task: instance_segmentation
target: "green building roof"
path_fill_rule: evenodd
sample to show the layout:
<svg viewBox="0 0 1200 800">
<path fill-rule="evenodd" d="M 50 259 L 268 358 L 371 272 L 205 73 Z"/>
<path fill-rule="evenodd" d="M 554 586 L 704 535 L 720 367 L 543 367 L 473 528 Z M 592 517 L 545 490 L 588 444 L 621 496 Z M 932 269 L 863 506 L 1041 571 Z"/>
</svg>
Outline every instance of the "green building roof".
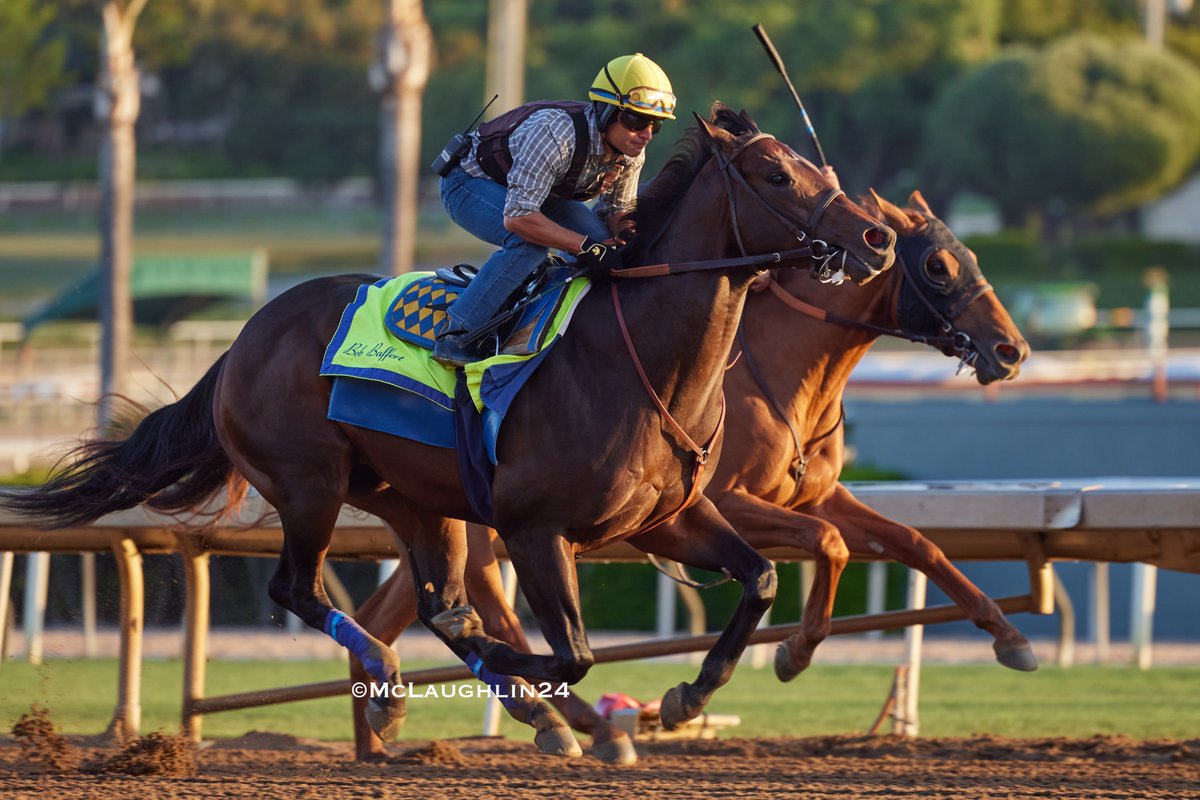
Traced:
<svg viewBox="0 0 1200 800">
<path fill-rule="evenodd" d="M 268 269 L 266 251 L 260 250 L 237 254 L 219 253 L 177 256 L 149 255 L 135 257 L 131 279 L 135 324 L 165 327 L 211 305 L 232 300 L 242 300 L 257 303 L 265 301 Z M 99 319 L 100 273 L 97 269 L 52 299 L 41 309 L 23 321 L 27 333 L 42 323 L 67 320 L 92 321 Z"/>
</svg>

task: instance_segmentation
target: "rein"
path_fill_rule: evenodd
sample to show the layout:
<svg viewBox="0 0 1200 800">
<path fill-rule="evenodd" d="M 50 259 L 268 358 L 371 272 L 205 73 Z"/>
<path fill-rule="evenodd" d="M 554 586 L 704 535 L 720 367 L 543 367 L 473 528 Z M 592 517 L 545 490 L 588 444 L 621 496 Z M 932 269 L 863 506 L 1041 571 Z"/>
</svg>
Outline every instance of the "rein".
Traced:
<svg viewBox="0 0 1200 800">
<path fill-rule="evenodd" d="M 743 266 L 767 266 L 781 263 L 794 258 L 813 258 L 813 246 L 797 248 L 752 256 L 685 262 L 664 263 L 610 270 L 609 276 L 615 279 L 636 279 L 657 277 L 703 271 L 724 269 Z"/>
</svg>

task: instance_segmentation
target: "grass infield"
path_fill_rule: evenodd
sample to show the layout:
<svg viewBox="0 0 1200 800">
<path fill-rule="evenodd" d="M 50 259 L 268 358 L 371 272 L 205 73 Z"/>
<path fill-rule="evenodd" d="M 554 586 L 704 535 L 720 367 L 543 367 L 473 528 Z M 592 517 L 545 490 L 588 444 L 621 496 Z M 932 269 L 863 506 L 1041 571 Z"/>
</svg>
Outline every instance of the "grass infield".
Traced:
<svg viewBox="0 0 1200 800">
<path fill-rule="evenodd" d="M 1119 734 L 1138 739 L 1193 739 L 1200 735 L 1200 668 L 1156 668 L 1144 673 L 1128 667 L 1082 666 L 1065 670 L 1046 665 L 1033 674 L 1016 673 L 996 665 L 926 665 L 921 669 L 920 730 L 925 737 L 958 737 L 981 733 L 1017 737 L 1087 737 L 1098 734 Z M 865 732 L 880 710 L 890 687 L 892 670 L 889 666 L 816 665 L 789 684 L 779 684 L 771 671 L 741 667 L 710 704 L 709 712 L 740 715 L 742 724 L 723 733 L 727 737 L 806 736 Z M 51 661 L 37 668 L 16 660 L 0 665 L 0 724 L 6 730 L 34 701 L 48 707 L 52 718 L 66 733 L 95 734 L 105 729 L 115 704 L 116 664 L 113 660 Z M 236 737 L 253 730 L 280 732 L 307 738 L 342 741 L 352 738 L 348 696 L 208 715 L 203 723 L 206 738 Z M 342 662 L 213 662 L 209 664 L 207 694 L 214 695 L 342 678 L 348 674 Z M 647 702 L 677 683 L 694 678 L 698 668 L 684 663 L 657 663 L 597 665 L 579 687 L 583 697 L 594 702 L 603 692 L 619 691 Z M 479 735 L 484 701 L 473 697 L 411 698 L 404 738 L 417 740 Z M 182 666 L 179 661 L 154 661 L 144 664 L 142 732 L 178 728 Z M 514 739 L 530 739 L 527 729 L 505 718 L 500 733 Z M 408 670 L 433 665 L 410 661 Z"/>
</svg>

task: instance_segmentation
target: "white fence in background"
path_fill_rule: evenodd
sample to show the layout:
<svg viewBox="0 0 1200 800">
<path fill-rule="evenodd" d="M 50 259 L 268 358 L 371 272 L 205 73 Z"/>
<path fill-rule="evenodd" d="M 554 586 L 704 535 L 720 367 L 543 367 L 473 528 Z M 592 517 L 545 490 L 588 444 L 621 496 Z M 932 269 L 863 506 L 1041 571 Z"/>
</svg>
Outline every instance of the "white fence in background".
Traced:
<svg viewBox="0 0 1200 800">
<path fill-rule="evenodd" d="M 0 325 L 0 473 L 53 462 L 56 447 L 94 425 L 99 383 L 98 328 L 82 327 L 83 334 L 70 344 L 41 344 L 24 350 L 12 343 L 20 341 L 20 325 Z M 1094 396 L 1151 396 L 1157 367 L 1140 350 L 1068 351 L 1036 351 L 1024 366 L 1018 381 L 982 388 L 968 375 L 955 375 L 955 361 L 925 348 L 875 349 L 864 358 L 851 377 L 850 396 L 866 399 L 883 395 L 891 399 L 945 392 L 987 400 L 1048 393 Z M 131 399 L 152 408 L 171 401 L 188 390 L 235 338 L 243 323 L 236 321 L 186 321 L 176 324 L 158 341 L 141 340 L 134 345 Z M 1168 395 L 1174 400 L 1200 400 L 1200 349 L 1173 349 L 1167 352 L 1164 370 Z"/>
</svg>

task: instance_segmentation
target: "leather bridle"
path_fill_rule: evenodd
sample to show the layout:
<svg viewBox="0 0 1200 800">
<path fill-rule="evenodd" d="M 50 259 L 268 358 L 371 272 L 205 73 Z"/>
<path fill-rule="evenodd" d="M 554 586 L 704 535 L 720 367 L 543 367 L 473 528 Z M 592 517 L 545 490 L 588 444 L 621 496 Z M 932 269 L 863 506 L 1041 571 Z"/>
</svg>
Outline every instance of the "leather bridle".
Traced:
<svg viewBox="0 0 1200 800">
<path fill-rule="evenodd" d="M 817 204 L 806 225 L 791 219 L 768 202 L 747 181 L 735 164 L 736 158 L 750 146 L 763 139 L 775 140 L 772 135 L 760 132 L 739 145 L 730 155 L 726 156 L 718 151 L 715 156 L 721 163 L 720 170 L 723 180 L 736 242 L 743 257 L 747 254 L 740 230 L 735 195 L 732 189 L 731 180 L 735 181 L 803 245 L 806 241 L 810 249 L 811 275 L 819 281 L 840 284 L 845 278 L 845 266 L 847 252 L 816 237 L 817 228 L 825 212 L 838 197 L 844 196 L 844 191 L 836 187 L 828 190 Z M 841 265 L 836 273 L 832 270 L 831 265 L 841 255 Z"/>
</svg>

